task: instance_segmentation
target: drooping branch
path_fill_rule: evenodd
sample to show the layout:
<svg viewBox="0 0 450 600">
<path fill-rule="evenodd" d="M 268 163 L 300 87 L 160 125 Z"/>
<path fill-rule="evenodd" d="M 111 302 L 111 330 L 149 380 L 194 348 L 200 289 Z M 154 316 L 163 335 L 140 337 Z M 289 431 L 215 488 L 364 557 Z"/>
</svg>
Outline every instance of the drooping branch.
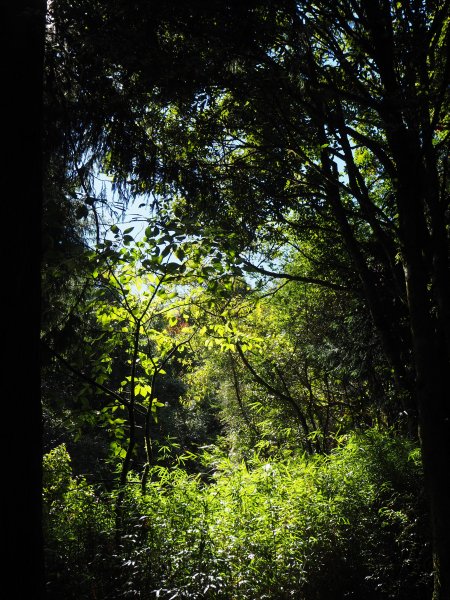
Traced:
<svg viewBox="0 0 450 600">
<path fill-rule="evenodd" d="M 244 405 L 242 398 L 241 390 L 238 376 L 234 359 L 232 354 L 229 350 L 229 359 L 232 372 L 234 389 L 237 401 L 243 417 L 246 424 L 249 429 L 258 437 L 260 436 L 260 433 L 250 418 Z"/>
<path fill-rule="evenodd" d="M 276 272 L 257 266 L 246 260 L 242 260 L 243 264 L 247 267 L 249 271 L 255 272 L 274 278 L 283 279 L 317 285 L 339 291 L 350 291 L 351 288 L 321 279 L 286 273 L 282 273 Z"/>
<path fill-rule="evenodd" d="M 301 425 L 305 435 L 306 441 L 307 450 L 312 453 L 312 449 L 310 441 L 308 437 L 310 432 L 305 417 L 297 404 L 290 394 L 286 394 L 271 385 L 271 384 L 258 374 L 245 355 L 239 342 L 236 343 L 236 348 L 243 363 L 250 372 L 257 383 L 261 385 L 276 397 L 284 401 L 292 407 Z"/>
</svg>

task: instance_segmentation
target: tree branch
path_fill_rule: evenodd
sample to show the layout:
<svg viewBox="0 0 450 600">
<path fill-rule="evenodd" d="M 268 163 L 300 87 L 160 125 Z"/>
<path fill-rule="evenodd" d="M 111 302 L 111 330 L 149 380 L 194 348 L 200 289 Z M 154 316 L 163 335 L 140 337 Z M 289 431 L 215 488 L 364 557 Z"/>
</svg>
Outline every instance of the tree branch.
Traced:
<svg viewBox="0 0 450 600">
<path fill-rule="evenodd" d="M 91 385 L 101 390 L 113 398 L 121 404 L 129 408 L 130 404 L 124 397 L 118 394 L 106 386 L 98 382 L 75 367 L 61 355 L 47 344 L 41 340 L 41 343 L 45 348 L 47 350 L 73 374 L 85 381 Z"/>
<path fill-rule="evenodd" d="M 244 265 L 247 266 L 249 270 L 274 278 L 285 279 L 292 281 L 297 281 L 305 283 L 313 284 L 339 291 L 352 291 L 352 288 L 333 283 L 325 280 L 286 273 L 280 273 L 271 271 L 255 265 L 246 260 L 243 260 Z"/>
</svg>

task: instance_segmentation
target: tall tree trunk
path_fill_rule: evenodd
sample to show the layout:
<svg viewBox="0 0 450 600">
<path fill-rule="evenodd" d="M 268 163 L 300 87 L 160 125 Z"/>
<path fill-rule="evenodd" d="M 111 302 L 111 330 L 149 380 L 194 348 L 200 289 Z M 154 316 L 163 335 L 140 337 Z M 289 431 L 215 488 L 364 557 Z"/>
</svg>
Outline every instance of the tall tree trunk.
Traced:
<svg viewBox="0 0 450 600">
<path fill-rule="evenodd" d="M 445 398 L 440 379 L 434 382 L 432 378 L 434 369 L 429 369 L 423 364 L 423 376 L 427 381 L 419 392 L 420 435 L 426 483 L 430 506 L 432 535 L 434 582 L 433 600 L 450 600 L 450 512 L 449 505 L 448 484 L 450 469 L 450 431 L 449 408 L 444 406 Z M 429 359 L 419 362 L 427 363 Z"/>
<path fill-rule="evenodd" d="M 433 600 L 450 600 L 450 515 L 448 489 L 450 478 L 450 407 L 448 385 L 449 368 L 444 340 L 445 334 L 439 331 L 439 321 L 430 314 L 427 280 L 420 263 L 417 248 L 409 248 L 410 260 L 406 269 L 407 277 L 408 299 L 410 310 L 416 378 L 416 386 L 419 422 L 419 435 L 421 443 L 426 486 L 429 498 L 432 535 L 434 578 L 434 587 Z"/>
<path fill-rule="evenodd" d="M 406 139 L 398 146 L 397 159 L 399 170 L 398 202 L 408 303 L 416 380 L 416 393 L 419 430 L 426 487 L 429 500 L 431 523 L 434 576 L 433 600 L 450 600 L 450 513 L 448 491 L 450 480 L 450 402 L 448 386 L 448 375 L 450 371 L 449 350 L 447 343 L 446 326 L 441 314 L 448 310 L 446 297 L 438 298 L 440 286 L 432 286 L 436 279 L 434 272 L 439 263 L 433 257 L 444 250 L 434 242 L 432 219 L 427 222 L 427 196 L 432 182 L 423 168 L 419 143 Z"/>
<path fill-rule="evenodd" d="M 3 154 L 2 159 L 2 249 L 3 307 L 1 329 L 2 349 L 2 446 L 5 451 L 2 462 L 2 502 L 8 504 L 1 513 L 1 533 L 5 551 L 2 564 L 6 578 L 13 590 L 12 595 L 16 598 L 43 598 L 44 577 L 42 532 L 41 528 L 42 448 L 39 361 L 40 289 L 40 251 L 43 165 L 42 152 L 43 65 L 46 3 L 42 0 L 17 0 L 2 4 L 4 28 L 2 36 L 3 82 L 2 131 Z M 12 573 L 19 573 L 12 579 Z"/>
<path fill-rule="evenodd" d="M 450 407 L 448 387 L 448 366 L 443 359 L 437 333 L 434 328 L 430 327 L 433 323 L 421 299 L 411 299 L 411 326 L 413 333 L 419 424 L 419 435 L 421 444 L 426 487 L 429 499 L 431 522 L 434 576 L 434 585 L 433 600 L 450 600 L 450 514 L 448 488 L 450 477 Z M 412 296 L 413 290 L 417 287 L 417 283 L 409 281 Z M 414 279 L 414 272 L 408 274 L 408 279 Z M 422 300 L 426 297 L 422 293 Z"/>
</svg>

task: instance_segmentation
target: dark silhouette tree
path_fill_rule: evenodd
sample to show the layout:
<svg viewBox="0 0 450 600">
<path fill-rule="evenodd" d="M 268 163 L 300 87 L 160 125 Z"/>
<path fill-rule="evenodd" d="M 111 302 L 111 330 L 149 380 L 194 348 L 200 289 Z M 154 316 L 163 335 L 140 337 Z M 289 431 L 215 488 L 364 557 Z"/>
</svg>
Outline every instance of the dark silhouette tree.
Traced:
<svg viewBox="0 0 450 600">
<path fill-rule="evenodd" d="M 41 0 L 21 0 L 3 4 L 4 31 L 2 37 L 4 100 L 2 112 L 4 193 L 3 212 L 4 226 L 3 299 L 2 339 L 4 343 L 2 388 L 4 424 L 2 442 L 7 454 L 4 458 L 2 472 L 3 487 L 2 534 L 5 550 L 3 564 L 5 572 L 20 573 L 11 583 L 15 597 L 43 597 L 43 558 L 41 524 L 41 418 L 39 384 L 40 256 L 42 191 L 42 116 L 44 41 L 46 4 Z"/>
</svg>

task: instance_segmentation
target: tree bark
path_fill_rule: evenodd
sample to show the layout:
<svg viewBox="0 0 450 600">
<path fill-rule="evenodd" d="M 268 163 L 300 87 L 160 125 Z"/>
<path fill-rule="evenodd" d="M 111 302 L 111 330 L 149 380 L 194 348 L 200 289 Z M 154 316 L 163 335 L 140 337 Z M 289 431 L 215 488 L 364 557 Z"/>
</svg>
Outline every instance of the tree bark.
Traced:
<svg viewBox="0 0 450 600">
<path fill-rule="evenodd" d="M 404 206 L 403 225 L 405 241 L 404 247 L 406 280 L 416 376 L 416 388 L 419 428 L 426 487 L 429 499 L 431 520 L 434 578 L 433 600 L 450 600 L 450 514 L 448 494 L 448 486 L 450 479 L 450 407 L 448 387 L 448 375 L 450 369 L 445 331 L 442 331 L 441 321 L 434 314 L 436 308 L 430 297 L 430 280 L 434 278 L 427 273 L 423 247 L 415 235 L 420 227 L 415 221 L 423 216 L 415 214 L 413 201 L 415 192 L 409 188 L 408 201 Z M 420 205 L 417 199 L 417 211 Z"/>
<path fill-rule="evenodd" d="M 398 169 L 397 199 L 404 269 L 412 344 L 414 367 L 416 378 L 415 385 L 419 432 L 426 488 L 429 500 L 431 523 L 434 581 L 433 600 L 450 600 L 450 514 L 447 490 L 450 482 L 450 405 L 448 387 L 448 375 L 450 367 L 447 330 L 448 326 L 443 315 L 448 314 L 448 298 L 442 291 L 442 265 L 447 263 L 446 251 L 441 242 L 441 234 L 435 235 L 435 228 L 442 225 L 430 217 L 430 203 L 437 199 L 439 191 L 430 189 L 438 178 L 432 176 L 424 164 L 422 148 L 419 137 L 399 126 L 387 132 Z M 445 257 L 440 256 L 445 251 Z"/>
<path fill-rule="evenodd" d="M 44 598 L 44 568 L 41 520 L 42 475 L 42 421 L 40 400 L 39 352 L 40 304 L 40 254 L 43 165 L 42 159 L 43 85 L 43 63 L 46 3 L 41 0 L 18 0 L 3 4 L 2 62 L 2 80 L 4 84 L 2 113 L 3 153 L 1 163 L 3 172 L 2 185 L 2 247 L 3 311 L 1 327 L 3 376 L 2 381 L 2 446 L 7 451 L 2 461 L 2 503 L 1 534 L 5 551 L 2 566 L 16 598 Z"/>
<path fill-rule="evenodd" d="M 429 499 L 431 523 L 434 576 L 434 585 L 433 600 L 450 600 L 450 515 L 448 491 L 448 485 L 450 477 L 450 408 L 448 388 L 448 364 L 443 357 L 439 334 L 436 330 L 434 319 L 430 316 L 427 304 L 426 281 L 420 271 L 420 265 L 410 264 L 407 270 L 407 281 L 413 338 L 418 412 L 419 420 L 419 436 L 421 444 L 426 487 Z"/>
</svg>

